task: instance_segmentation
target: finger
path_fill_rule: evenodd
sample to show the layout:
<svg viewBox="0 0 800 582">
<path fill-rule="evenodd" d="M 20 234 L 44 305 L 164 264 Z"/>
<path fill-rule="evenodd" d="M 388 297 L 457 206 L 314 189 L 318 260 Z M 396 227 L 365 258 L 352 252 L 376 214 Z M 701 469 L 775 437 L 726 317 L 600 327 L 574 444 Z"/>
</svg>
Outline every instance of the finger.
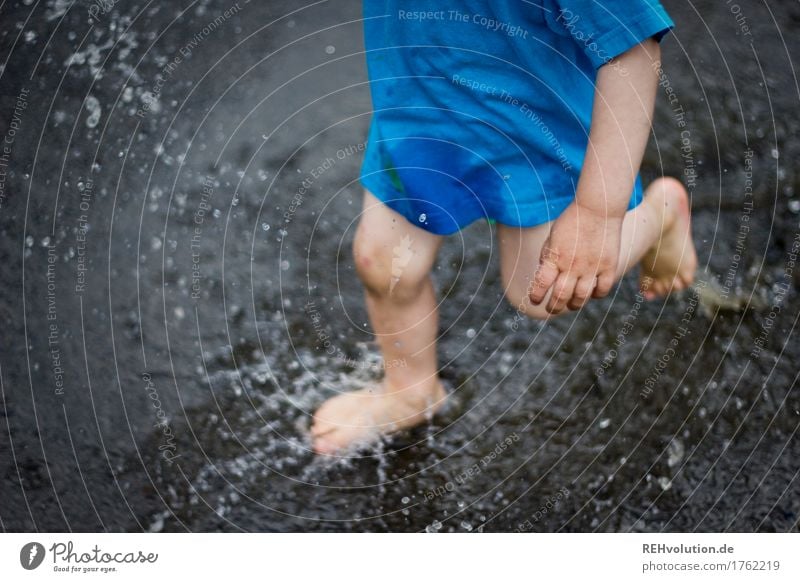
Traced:
<svg viewBox="0 0 800 582">
<path fill-rule="evenodd" d="M 550 299 L 546 308 L 549 313 L 554 314 L 561 313 L 565 309 L 568 302 L 572 297 L 576 282 L 575 277 L 567 273 L 561 273 L 553 286 L 553 290 Z"/>
<path fill-rule="evenodd" d="M 595 298 L 602 298 L 609 294 L 614 285 L 615 279 L 613 271 L 602 271 L 597 278 L 597 283 L 592 296 Z"/>
<path fill-rule="evenodd" d="M 597 279 L 594 275 L 588 275 L 587 276 L 583 276 L 577 281 L 573 295 L 571 300 L 568 302 L 567 307 L 572 310 L 577 310 L 582 308 L 589 300 L 596 285 Z"/>
<path fill-rule="evenodd" d="M 556 264 L 556 254 L 545 244 L 542 250 L 540 261 L 533 278 L 531 289 L 529 295 L 531 302 L 535 305 L 540 304 L 544 299 L 548 291 L 552 286 L 558 277 L 559 271 Z"/>
</svg>

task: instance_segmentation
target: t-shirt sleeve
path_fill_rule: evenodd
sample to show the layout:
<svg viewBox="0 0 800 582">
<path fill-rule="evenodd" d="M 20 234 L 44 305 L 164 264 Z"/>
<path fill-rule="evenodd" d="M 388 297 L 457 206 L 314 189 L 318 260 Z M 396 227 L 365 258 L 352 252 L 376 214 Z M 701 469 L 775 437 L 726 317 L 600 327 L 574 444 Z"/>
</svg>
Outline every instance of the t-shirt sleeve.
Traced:
<svg viewBox="0 0 800 582">
<path fill-rule="evenodd" d="M 577 42 L 596 68 L 601 66 L 650 37 L 660 41 L 675 24 L 657 0 L 556 0 L 550 3 L 554 8 L 548 16 L 549 23 L 562 28 Z"/>
</svg>

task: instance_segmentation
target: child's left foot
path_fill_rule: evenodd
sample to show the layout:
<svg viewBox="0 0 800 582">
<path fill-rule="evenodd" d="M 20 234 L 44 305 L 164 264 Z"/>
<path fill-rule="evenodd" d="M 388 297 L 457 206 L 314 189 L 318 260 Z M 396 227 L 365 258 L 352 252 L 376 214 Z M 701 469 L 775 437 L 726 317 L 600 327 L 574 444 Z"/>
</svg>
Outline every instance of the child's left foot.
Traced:
<svg viewBox="0 0 800 582">
<path fill-rule="evenodd" d="M 375 442 L 382 436 L 420 424 L 431 418 L 445 403 L 446 391 L 439 380 L 435 379 L 426 386 L 394 390 L 388 389 L 384 381 L 373 387 L 340 394 L 326 401 L 315 414 L 311 430 L 314 451 L 319 454 L 331 455 L 345 450 Z"/>
<path fill-rule="evenodd" d="M 645 197 L 645 202 L 653 205 L 658 215 L 662 217 L 663 230 L 659 239 L 641 260 L 640 287 L 647 300 L 666 295 L 671 292 L 688 288 L 693 283 L 698 261 L 692 236 L 688 194 L 682 184 L 677 180 L 670 178 L 662 178 L 660 184 L 653 184 L 654 190 Z"/>
</svg>

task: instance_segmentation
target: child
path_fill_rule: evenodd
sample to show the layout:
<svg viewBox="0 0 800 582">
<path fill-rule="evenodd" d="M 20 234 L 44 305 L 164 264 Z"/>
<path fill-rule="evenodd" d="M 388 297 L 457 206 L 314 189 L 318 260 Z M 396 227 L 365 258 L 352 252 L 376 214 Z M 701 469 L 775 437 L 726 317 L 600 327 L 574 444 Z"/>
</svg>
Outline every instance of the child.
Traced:
<svg viewBox="0 0 800 582">
<path fill-rule="evenodd" d="M 369 317 L 385 360 L 405 364 L 386 368 L 383 381 L 373 388 L 340 394 L 324 403 L 316 413 L 311 430 L 315 452 L 331 455 L 425 421 L 442 406 L 447 395 L 438 377 L 436 353 L 437 301 L 429 274 L 444 237 L 483 217 L 496 222 L 504 291 L 515 309 L 538 320 L 582 307 L 591 298 L 605 297 L 623 274 L 639 263 L 643 292 L 650 299 L 691 285 L 697 261 L 691 234 L 688 195 L 679 181 L 660 177 L 643 192 L 637 173 L 649 135 L 659 67 L 659 42 L 673 24 L 657 0 L 512 0 L 493 2 L 486 0 L 364 0 L 365 41 L 374 112 L 360 181 L 365 187 L 364 206 L 354 243 L 355 266 L 365 286 Z"/>
</svg>

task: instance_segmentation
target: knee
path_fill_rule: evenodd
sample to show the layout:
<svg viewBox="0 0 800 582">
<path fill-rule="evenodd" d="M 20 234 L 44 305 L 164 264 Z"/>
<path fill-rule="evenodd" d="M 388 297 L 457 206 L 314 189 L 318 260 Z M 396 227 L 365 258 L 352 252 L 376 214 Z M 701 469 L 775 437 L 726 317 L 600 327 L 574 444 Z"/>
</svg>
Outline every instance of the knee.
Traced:
<svg viewBox="0 0 800 582">
<path fill-rule="evenodd" d="M 357 273 L 369 294 L 376 297 L 390 297 L 399 302 L 410 302 L 418 297 L 428 277 L 428 273 L 414 264 L 414 255 L 411 250 L 403 246 L 402 242 L 395 244 L 370 237 L 359 231 L 356 236 L 353 247 L 353 253 Z"/>
</svg>

